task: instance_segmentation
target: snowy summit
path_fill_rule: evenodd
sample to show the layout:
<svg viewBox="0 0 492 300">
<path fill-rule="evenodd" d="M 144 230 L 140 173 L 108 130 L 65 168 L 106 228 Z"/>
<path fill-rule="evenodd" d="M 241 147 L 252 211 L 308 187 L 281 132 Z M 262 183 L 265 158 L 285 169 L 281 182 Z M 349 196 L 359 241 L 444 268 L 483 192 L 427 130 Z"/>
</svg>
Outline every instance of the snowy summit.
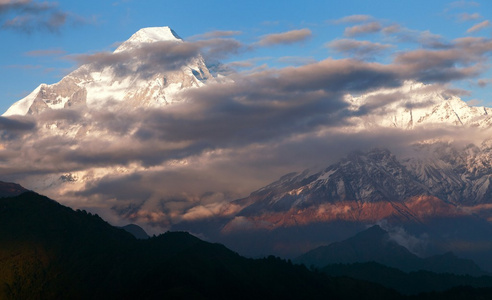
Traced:
<svg viewBox="0 0 492 300">
<path fill-rule="evenodd" d="M 150 43 L 165 41 L 171 41 L 182 42 L 182 39 L 178 36 L 174 30 L 167 26 L 162 27 L 153 27 L 143 28 L 138 31 L 134 34 L 126 41 L 119 46 L 114 52 L 115 53 L 124 51 L 135 48 L 135 47 L 143 44 Z"/>
<path fill-rule="evenodd" d="M 106 53 L 99 55 L 88 56 L 88 62 L 66 76 L 59 82 L 51 85 L 42 84 L 26 97 L 16 102 L 2 116 L 39 114 L 47 109 L 58 109 L 82 107 L 97 109 L 108 107 L 114 107 L 114 103 L 119 103 L 126 109 L 141 107 L 158 107 L 180 101 L 177 94 L 185 89 L 202 86 L 205 79 L 212 77 L 201 55 L 185 58 L 181 61 L 175 62 L 174 58 L 179 50 L 172 47 L 174 43 L 184 42 L 171 28 L 167 27 L 151 27 L 141 29 L 124 42 L 112 53 Z M 159 42 L 171 42 L 171 44 L 160 44 L 156 47 L 145 49 L 147 45 Z"/>
</svg>

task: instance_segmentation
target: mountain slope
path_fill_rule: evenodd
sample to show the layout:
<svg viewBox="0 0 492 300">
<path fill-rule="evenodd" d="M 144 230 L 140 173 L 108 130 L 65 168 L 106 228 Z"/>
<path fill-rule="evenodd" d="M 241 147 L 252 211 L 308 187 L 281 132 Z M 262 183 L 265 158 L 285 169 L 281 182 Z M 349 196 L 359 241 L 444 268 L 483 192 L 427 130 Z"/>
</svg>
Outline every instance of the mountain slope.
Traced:
<svg viewBox="0 0 492 300">
<path fill-rule="evenodd" d="M 338 202 L 356 200 L 372 203 L 379 202 L 400 202 L 411 197 L 424 195 L 428 194 L 426 187 L 416 181 L 408 171 L 397 160 L 387 149 L 376 149 L 366 153 L 352 153 L 340 162 L 328 167 L 322 172 L 309 176 L 306 172 L 295 177 L 291 180 L 281 180 L 251 195 L 252 196 L 269 193 L 269 208 L 275 211 L 282 211 L 292 207 L 303 208 L 325 202 Z M 282 192 L 276 187 L 282 186 Z M 262 197 L 264 203 L 266 197 Z M 242 212 L 247 214 L 247 210 Z"/>
<path fill-rule="evenodd" d="M 466 205 L 486 204 L 492 202 L 492 187 L 491 183 L 492 171 L 492 149 L 490 146 L 491 140 L 485 140 L 479 145 L 469 144 L 462 148 L 459 148 L 447 142 L 423 143 L 414 145 L 412 154 L 400 160 L 413 175 L 423 184 L 428 187 L 430 193 L 450 203 Z"/>
<path fill-rule="evenodd" d="M 434 217 L 458 217 L 471 216 L 471 212 L 489 218 L 488 204 L 492 201 L 492 149 L 487 141 L 480 146 L 468 145 L 461 150 L 449 143 L 441 142 L 414 145 L 413 152 L 405 157 L 398 158 L 386 149 L 375 149 L 365 152 L 355 152 L 317 173 L 302 172 L 289 174 L 242 199 L 232 202 L 242 208 L 236 216 L 249 221 L 253 227 L 269 229 L 321 222 L 327 222 L 339 220 L 374 223 L 384 219 L 400 222 L 425 223 Z M 230 222 L 223 230 L 227 232 L 235 231 L 234 222 Z"/>
<path fill-rule="evenodd" d="M 285 175 L 280 180 L 252 193 L 249 197 L 232 202 L 244 207 L 236 216 L 250 220 L 256 227 L 269 229 L 321 222 L 327 222 L 341 220 L 359 222 L 376 222 L 382 219 L 393 219 L 398 221 L 420 223 L 428 217 L 433 215 L 448 216 L 459 216 L 464 214 L 452 204 L 444 201 L 433 195 L 432 190 L 386 149 L 374 149 L 367 152 L 356 152 L 349 155 L 341 161 L 330 166 L 321 172 L 313 174 L 305 173 Z M 234 231 L 234 221 L 224 227 L 225 232 Z"/>
</svg>

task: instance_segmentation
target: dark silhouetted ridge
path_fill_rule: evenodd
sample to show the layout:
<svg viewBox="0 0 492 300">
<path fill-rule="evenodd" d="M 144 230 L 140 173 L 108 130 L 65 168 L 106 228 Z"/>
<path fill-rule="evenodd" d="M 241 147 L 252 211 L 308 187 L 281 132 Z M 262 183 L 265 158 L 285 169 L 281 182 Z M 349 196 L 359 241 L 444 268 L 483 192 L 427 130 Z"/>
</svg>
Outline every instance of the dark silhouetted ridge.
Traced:
<svg viewBox="0 0 492 300">
<path fill-rule="evenodd" d="M 332 278 L 324 274 L 311 272 L 306 268 L 273 256 L 256 260 L 244 258 L 222 245 L 205 242 L 185 232 L 168 232 L 153 238 L 139 240 L 124 230 L 112 226 L 96 215 L 79 210 L 75 211 L 45 197 L 32 192 L 26 192 L 18 196 L 0 199 L 0 299 L 357 299 L 369 294 L 369 299 L 399 299 L 400 295 L 394 291 L 375 284 L 347 278 Z"/>
<path fill-rule="evenodd" d="M 484 276 L 476 277 L 468 275 L 458 275 L 447 273 L 437 273 L 426 271 L 411 272 L 407 273 L 397 269 L 389 267 L 373 262 L 365 262 L 367 263 L 339 264 L 329 265 L 321 269 L 321 271 L 331 276 L 346 276 L 352 278 L 381 284 L 386 287 L 391 288 L 408 295 L 435 291 L 442 291 L 461 286 L 470 286 L 478 288 L 492 287 L 492 276 Z"/>
</svg>

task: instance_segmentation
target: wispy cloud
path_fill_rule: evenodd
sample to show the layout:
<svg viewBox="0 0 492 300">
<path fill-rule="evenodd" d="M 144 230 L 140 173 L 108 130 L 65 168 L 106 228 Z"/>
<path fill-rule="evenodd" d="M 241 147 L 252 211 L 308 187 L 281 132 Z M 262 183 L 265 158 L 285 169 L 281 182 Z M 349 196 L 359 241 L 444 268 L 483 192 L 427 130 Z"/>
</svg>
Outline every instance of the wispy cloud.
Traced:
<svg viewBox="0 0 492 300">
<path fill-rule="evenodd" d="M 483 101 L 478 99 L 472 99 L 468 101 L 467 100 L 467 104 L 470 106 L 477 106 L 483 103 Z"/>
<path fill-rule="evenodd" d="M 40 65 L 5 65 L 7 66 L 3 66 L 3 68 L 11 69 L 15 69 L 28 70 L 40 69 L 43 67 Z"/>
<path fill-rule="evenodd" d="M 381 31 L 382 27 L 380 23 L 378 22 L 372 22 L 365 24 L 361 25 L 357 25 L 350 27 L 346 28 L 344 32 L 344 35 L 348 37 L 354 37 L 368 34 L 372 33 L 376 33 L 380 31 Z"/>
<path fill-rule="evenodd" d="M 74 24 L 85 23 L 84 19 L 76 15 L 60 9 L 57 2 L 46 1 L 42 2 L 31 0 L 4 0 L 0 2 L 0 20 L 1 24 L 0 28 L 6 30 L 13 30 L 26 33 L 45 30 L 51 32 L 58 32 L 60 28 L 66 25 L 69 21 Z"/>
<path fill-rule="evenodd" d="M 239 31 L 218 30 L 217 30 L 215 31 L 208 32 L 190 37 L 189 40 L 208 39 L 218 38 L 235 36 L 243 34 L 241 33 L 243 32 Z"/>
<path fill-rule="evenodd" d="M 477 81 L 478 86 L 482 87 L 483 88 L 492 84 L 492 78 L 482 78 Z"/>
<path fill-rule="evenodd" d="M 447 9 L 463 8 L 472 7 L 477 7 L 481 5 L 479 3 L 475 1 L 459 0 L 460 1 L 455 1 L 450 3 L 447 5 Z"/>
<path fill-rule="evenodd" d="M 270 46 L 282 44 L 291 44 L 304 41 L 311 37 L 312 33 L 310 29 L 305 28 L 305 29 L 294 30 L 286 32 L 280 33 L 271 34 L 263 36 L 257 44 L 257 45 L 262 46 Z"/>
<path fill-rule="evenodd" d="M 468 78 L 476 76 L 485 70 L 483 62 L 487 60 L 486 56 L 492 52 L 492 41 L 489 39 L 471 37 L 467 38 L 456 39 L 448 48 L 435 50 L 419 49 L 398 54 L 395 58 L 395 63 L 403 66 L 408 70 L 415 74 L 420 81 L 436 81 L 441 82 Z"/>
<path fill-rule="evenodd" d="M 421 31 L 413 30 L 403 27 L 398 24 L 394 24 L 385 27 L 380 31 L 388 37 L 394 38 L 396 42 L 413 43 L 417 43 L 424 47 L 424 48 L 443 49 L 450 47 L 450 45 L 441 35 L 435 34 L 429 31 Z"/>
<path fill-rule="evenodd" d="M 376 43 L 368 41 L 362 41 L 350 39 L 342 39 L 340 40 L 336 40 L 326 44 L 327 47 L 337 52 L 346 54 L 350 56 L 353 56 L 359 59 L 372 59 L 376 56 L 383 53 L 394 46 L 388 44 L 384 44 Z"/>
<path fill-rule="evenodd" d="M 351 23 L 360 23 L 369 21 L 373 19 L 373 17 L 369 15 L 362 15 L 358 14 L 360 15 L 352 15 L 348 16 L 332 21 L 332 22 L 336 24 Z"/>
<path fill-rule="evenodd" d="M 470 21 L 477 20 L 483 17 L 478 13 L 468 14 L 470 13 L 462 13 L 458 15 L 458 20 L 465 22 L 466 21 Z"/>
<path fill-rule="evenodd" d="M 24 53 L 25 56 L 34 57 L 53 56 L 65 55 L 66 53 L 67 52 L 62 49 L 58 48 L 53 48 L 55 49 L 45 49 L 35 50 L 29 51 Z"/>
<path fill-rule="evenodd" d="M 467 33 L 471 33 L 479 31 L 491 25 L 489 20 L 485 20 L 485 21 L 479 23 L 471 27 L 467 30 Z"/>
</svg>

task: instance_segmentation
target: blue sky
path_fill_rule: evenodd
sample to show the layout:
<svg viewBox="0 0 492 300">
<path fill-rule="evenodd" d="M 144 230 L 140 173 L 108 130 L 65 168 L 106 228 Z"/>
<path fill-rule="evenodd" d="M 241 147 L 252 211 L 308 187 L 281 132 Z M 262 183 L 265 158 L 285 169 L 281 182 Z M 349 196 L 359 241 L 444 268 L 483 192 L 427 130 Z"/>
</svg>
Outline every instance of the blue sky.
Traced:
<svg viewBox="0 0 492 300">
<path fill-rule="evenodd" d="M 270 34 L 288 32 L 294 30 L 309 30 L 309 34 L 297 42 L 275 44 L 229 54 L 222 58 L 224 62 L 240 61 L 249 63 L 249 67 L 279 68 L 322 60 L 331 57 L 335 59 L 357 55 L 349 51 L 336 51 L 330 42 L 339 40 L 364 41 L 384 45 L 384 51 L 377 51 L 372 55 L 363 54 L 359 59 L 388 63 L 396 52 L 426 47 L 421 43 L 383 34 L 382 30 L 394 26 L 415 38 L 424 36 L 447 43 L 457 38 L 470 37 L 491 38 L 492 1 L 374 1 L 357 0 L 337 1 L 249 1 L 245 2 L 216 0 L 208 1 L 131 1 L 60 1 L 9 0 L 0 2 L 0 37 L 3 45 L 0 60 L 0 110 L 4 111 L 13 103 L 26 95 L 41 83 L 55 83 L 78 66 L 71 58 L 73 55 L 113 50 L 117 42 L 124 41 L 140 28 L 155 26 L 170 26 L 185 40 L 204 33 L 216 31 L 238 31 L 234 38 L 245 45 L 253 45 Z M 459 81 L 450 82 L 453 86 L 467 90 L 471 94 L 462 96 L 467 100 L 473 100 L 472 104 L 492 105 L 492 96 L 490 81 L 492 74 L 487 66 L 490 62 L 484 61 L 482 66 L 487 68 L 479 74 Z M 379 31 L 350 35 L 345 29 L 372 23 L 379 24 Z M 365 20 L 356 22 L 341 22 L 342 17 L 364 14 Z"/>
</svg>

